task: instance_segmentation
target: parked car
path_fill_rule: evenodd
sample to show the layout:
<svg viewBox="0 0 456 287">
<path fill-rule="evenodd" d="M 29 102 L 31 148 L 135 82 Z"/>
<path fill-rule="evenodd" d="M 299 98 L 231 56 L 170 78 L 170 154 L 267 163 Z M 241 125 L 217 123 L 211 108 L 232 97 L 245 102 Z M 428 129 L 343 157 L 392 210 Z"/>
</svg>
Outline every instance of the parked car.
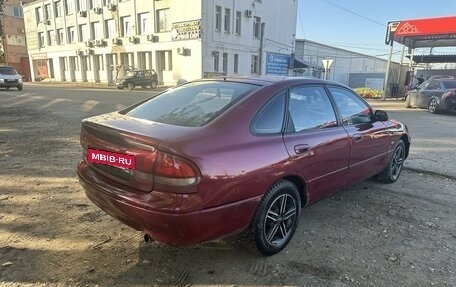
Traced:
<svg viewBox="0 0 456 287">
<path fill-rule="evenodd" d="M 134 89 L 136 86 L 140 86 L 143 88 L 147 88 L 148 85 L 153 89 L 157 88 L 158 82 L 158 77 L 156 72 L 152 69 L 153 70 L 131 70 L 127 72 L 125 76 L 119 79 L 116 83 L 117 89 L 122 89 L 126 87 L 130 90 Z"/>
<path fill-rule="evenodd" d="M 432 113 L 436 113 L 445 110 L 456 110 L 456 79 L 452 78 L 442 78 L 434 77 L 424 82 L 414 89 L 407 92 L 405 96 L 405 106 L 408 108 L 414 107 L 423 108 L 427 108 Z"/>
<path fill-rule="evenodd" d="M 308 78 L 220 78 L 194 81 L 172 89 L 120 111 L 84 119 L 80 137 L 83 153 L 77 168 L 80 181 L 88 198 L 103 210 L 126 225 L 145 232 L 145 238 L 176 246 L 195 244 L 216 239 L 246 230 L 262 254 L 271 255 L 283 249 L 291 239 L 297 227 L 302 207 L 307 206 L 346 186 L 373 176 L 381 182 L 392 183 L 399 178 L 403 164 L 409 153 L 410 139 L 405 124 L 389 119 L 386 112 L 372 109 L 362 98 L 349 88 L 338 83 Z"/>
<path fill-rule="evenodd" d="M 23 83 L 22 76 L 18 74 L 14 67 L 8 66 L 0 66 L 0 88 L 4 88 L 9 89 L 13 87 L 17 88 L 19 90 L 23 90 Z"/>
</svg>

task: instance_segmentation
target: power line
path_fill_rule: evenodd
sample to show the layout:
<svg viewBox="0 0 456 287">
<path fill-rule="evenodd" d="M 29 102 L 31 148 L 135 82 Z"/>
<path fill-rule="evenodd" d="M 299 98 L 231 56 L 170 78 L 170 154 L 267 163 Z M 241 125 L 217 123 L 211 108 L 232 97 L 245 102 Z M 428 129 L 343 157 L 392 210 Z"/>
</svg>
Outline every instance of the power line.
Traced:
<svg viewBox="0 0 456 287">
<path fill-rule="evenodd" d="M 355 15 L 366 20 L 376 24 L 380 25 L 384 27 L 386 27 L 386 25 L 385 24 L 369 18 L 358 13 L 354 11 L 339 5 L 334 3 L 327 0 L 319 0 L 338 8 L 347 12 Z"/>
</svg>

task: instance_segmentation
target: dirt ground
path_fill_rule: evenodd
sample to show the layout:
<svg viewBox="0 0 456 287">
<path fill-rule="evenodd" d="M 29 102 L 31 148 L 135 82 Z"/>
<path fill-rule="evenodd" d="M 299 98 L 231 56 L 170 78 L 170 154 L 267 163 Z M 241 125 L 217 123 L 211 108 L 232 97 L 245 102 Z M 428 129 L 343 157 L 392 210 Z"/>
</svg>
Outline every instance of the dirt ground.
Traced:
<svg viewBox="0 0 456 287">
<path fill-rule="evenodd" d="M 260 256 L 241 235 L 189 248 L 174 248 L 155 243 L 143 244 L 142 234 L 113 220 L 89 201 L 77 181 L 75 167 L 80 155 L 79 138 L 79 122 L 69 121 L 61 115 L 51 114 L 21 105 L 6 105 L 0 101 L 0 286 L 321 286 L 456 286 L 456 208 L 455 181 L 434 175 L 422 174 L 405 170 L 397 184 L 385 185 L 368 180 L 341 191 L 303 210 L 297 232 L 288 247 L 279 254 L 268 258 Z"/>
</svg>

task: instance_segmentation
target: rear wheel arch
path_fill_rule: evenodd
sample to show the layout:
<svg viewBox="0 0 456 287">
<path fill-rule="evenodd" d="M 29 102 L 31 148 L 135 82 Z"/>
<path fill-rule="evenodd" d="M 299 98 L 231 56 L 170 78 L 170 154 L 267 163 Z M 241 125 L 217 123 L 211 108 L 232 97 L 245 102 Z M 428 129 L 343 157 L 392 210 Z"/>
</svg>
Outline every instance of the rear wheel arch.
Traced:
<svg viewBox="0 0 456 287">
<path fill-rule="evenodd" d="M 298 176 L 294 175 L 290 175 L 283 178 L 281 179 L 287 180 L 293 183 L 297 188 L 298 189 L 301 200 L 301 207 L 305 207 L 308 201 L 307 189 L 306 188 L 306 183 L 303 179 Z"/>
</svg>

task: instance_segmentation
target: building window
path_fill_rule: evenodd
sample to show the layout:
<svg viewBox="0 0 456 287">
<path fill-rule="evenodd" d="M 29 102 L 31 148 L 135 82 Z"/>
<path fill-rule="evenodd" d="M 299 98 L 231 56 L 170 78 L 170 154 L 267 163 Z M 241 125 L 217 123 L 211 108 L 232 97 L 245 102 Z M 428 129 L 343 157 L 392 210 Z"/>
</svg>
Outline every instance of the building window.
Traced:
<svg viewBox="0 0 456 287">
<path fill-rule="evenodd" d="M 124 37 L 126 37 L 130 35 L 131 31 L 130 32 L 131 26 L 131 17 L 129 16 L 124 16 L 126 17 L 121 17 L 122 33 L 120 34 Z"/>
<path fill-rule="evenodd" d="M 138 14 L 138 20 L 139 28 L 138 33 L 141 35 L 150 34 L 150 14 L 148 13 L 140 13 L 142 14 Z"/>
<path fill-rule="evenodd" d="M 62 5 L 61 1 L 58 1 L 54 2 L 54 13 L 55 17 L 61 17 L 63 16 Z"/>
<path fill-rule="evenodd" d="M 234 54 L 234 56 L 233 61 L 234 59 L 233 65 L 233 69 L 235 74 L 239 73 L 238 72 L 239 64 L 239 54 Z"/>
<path fill-rule="evenodd" d="M 240 11 L 236 11 L 235 29 L 235 33 L 236 35 L 240 35 L 241 33 L 241 26 L 242 12 Z"/>
<path fill-rule="evenodd" d="M 262 18 L 254 16 L 253 27 L 253 37 L 258 38 L 260 38 L 261 23 L 261 19 Z"/>
<path fill-rule="evenodd" d="M 98 8 L 102 6 L 100 0 L 91 0 L 91 8 Z"/>
<path fill-rule="evenodd" d="M 61 68 L 63 65 L 63 70 L 66 71 L 68 71 L 68 65 L 67 58 L 65 57 L 60 57 L 59 60 L 60 58 L 60 62 Z"/>
<path fill-rule="evenodd" d="M 105 21 L 106 34 L 107 38 L 115 38 L 115 24 L 114 19 L 110 19 Z"/>
<path fill-rule="evenodd" d="M 52 17 L 52 8 L 50 4 L 46 4 L 48 5 L 45 5 L 44 16 L 46 20 L 51 19 Z"/>
<path fill-rule="evenodd" d="M 53 30 L 49 30 L 47 33 L 48 38 L 47 40 L 48 46 L 55 45 L 56 43 L 56 38 L 55 31 Z"/>
<path fill-rule="evenodd" d="M 222 68 L 223 72 L 227 73 L 228 67 L 228 53 L 223 53 L 222 60 Z"/>
<path fill-rule="evenodd" d="M 18 6 L 12 6 L 13 16 L 16 17 L 23 18 L 23 12 L 22 7 Z"/>
<path fill-rule="evenodd" d="M 74 1 L 72 0 L 66 0 L 65 3 L 66 16 L 67 15 L 72 15 L 74 12 Z"/>
<path fill-rule="evenodd" d="M 214 60 L 214 72 L 218 72 L 219 70 L 219 52 L 213 52 Z"/>
<path fill-rule="evenodd" d="M 64 30 L 62 29 L 58 29 L 57 32 L 57 41 L 59 45 L 64 44 Z"/>
<path fill-rule="evenodd" d="M 101 39 L 103 37 L 101 29 L 100 24 L 99 22 L 92 22 L 91 25 L 91 31 L 93 36 L 92 39 Z"/>
<path fill-rule="evenodd" d="M 87 11 L 87 0 L 78 0 L 78 3 L 79 11 Z"/>
<path fill-rule="evenodd" d="M 38 33 L 39 42 L 39 46 L 42 47 L 46 46 L 45 45 L 45 37 L 43 32 L 39 32 L 41 33 Z"/>
<path fill-rule="evenodd" d="M 254 74 L 258 74 L 258 68 L 259 60 L 259 56 L 257 55 L 252 55 L 251 58 L 251 73 Z"/>
<path fill-rule="evenodd" d="M 220 6 L 216 6 L 215 15 L 215 30 L 217 31 L 221 31 L 221 15 L 222 7 Z"/>
<path fill-rule="evenodd" d="M 43 20 L 43 11 L 41 6 L 37 8 L 36 9 L 36 17 L 37 23 L 42 22 Z"/>
<path fill-rule="evenodd" d="M 104 5 L 106 6 L 113 3 L 113 1 L 111 0 L 104 0 Z"/>
<path fill-rule="evenodd" d="M 68 43 L 74 43 L 75 41 L 75 28 L 73 27 L 68 27 L 67 30 L 67 35 Z"/>
<path fill-rule="evenodd" d="M 227 8 L 225 8 L 224 21 L 224 32 L 226 33 L 230 33 L 230 26 L 231 14 L 231 10 Z"/>
<path fill-rule="evenodd" d="M 163 9 L 161 10 L 157 10 L 157 32 L 161 32 L 170 31 L 171 29 L 171 23 L 169 17 L 169 9 Z"/>
<path fill-rule="evenodd" d="M 89 32 L 88 29 L 87 24 L 83 24 L 79 25 L 79 38 L 80 42 L 85 42 L 89 40 L 88 33 Z"/>
</svg>

